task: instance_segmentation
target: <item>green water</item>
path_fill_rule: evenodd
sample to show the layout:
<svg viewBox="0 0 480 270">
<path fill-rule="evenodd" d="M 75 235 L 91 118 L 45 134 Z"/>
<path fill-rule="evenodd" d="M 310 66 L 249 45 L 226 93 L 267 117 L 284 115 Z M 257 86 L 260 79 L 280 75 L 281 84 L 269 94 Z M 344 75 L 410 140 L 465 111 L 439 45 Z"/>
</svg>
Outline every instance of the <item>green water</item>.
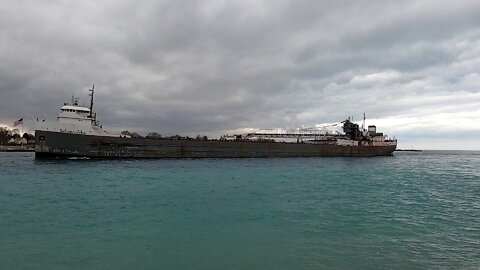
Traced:
<svg viewBox="0 0 480 270">
<path fill-rule="evenodd" d="M 417 153 L 398 153 L 393 157 L 357 158 L 216 159 L 126 160 L 35 160 L 32 153 L 0 153 L 0 269 L 478 269 L 480 262 L 480 152 L 426 152 Z"/>
</svg>

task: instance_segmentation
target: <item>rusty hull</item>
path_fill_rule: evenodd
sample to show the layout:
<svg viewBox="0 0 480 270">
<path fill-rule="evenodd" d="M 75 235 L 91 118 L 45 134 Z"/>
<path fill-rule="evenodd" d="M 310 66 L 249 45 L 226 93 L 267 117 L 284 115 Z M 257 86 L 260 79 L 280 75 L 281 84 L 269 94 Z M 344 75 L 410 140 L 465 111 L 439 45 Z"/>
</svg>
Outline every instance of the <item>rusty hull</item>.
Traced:
<svg viewBox="0 0 480 270">
<path fill-rule="evenodd" d="M 99 136 L 36 130 L 35 156 L 39 158 L 46 157 L 81 157 L 104 158 L 257 158 L 280 157 L 333 157 L 337 156 L 350 157 L 391 156 L 397 145 L 381 146 L 341 146 L 330 143 L 321 144 L 241 141 L 202 140 L 182 139 L 175 140 L 171 139 L 154 139 Z"/>
</svg>

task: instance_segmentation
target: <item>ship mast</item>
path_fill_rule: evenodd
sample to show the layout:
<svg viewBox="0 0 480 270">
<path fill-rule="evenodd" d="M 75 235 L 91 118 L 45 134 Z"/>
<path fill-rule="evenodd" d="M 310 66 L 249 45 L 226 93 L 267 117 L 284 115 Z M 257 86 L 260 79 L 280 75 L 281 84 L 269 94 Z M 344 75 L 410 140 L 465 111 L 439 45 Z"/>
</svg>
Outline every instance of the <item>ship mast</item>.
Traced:
<svg viewBox="0 0 480 270">
<path fill-rule="evenodd" d="M 72 95 L 71 103 L 72 101 L 72 106 L 77 106 L 78 104 L 78 99 L 80 98 L 76 97 L 75 96 L 74 92 Z"/>
<path fill-rule="evenodd" d="M 362 132 L 365 132 L 365 125 L 366 115 L 364 111 L 363 117 L 362 130 Z"/>
<path fill-rule="evenodd" d="M 94 85 L 93 83 L 92 89 L 88 90 L 91 92 L 90 97 L 91 97 L 90 108 L 90 113 L 89 117 L 92 118 L 93 114 L 93 106 L 94 90 Z"/>
</svg>

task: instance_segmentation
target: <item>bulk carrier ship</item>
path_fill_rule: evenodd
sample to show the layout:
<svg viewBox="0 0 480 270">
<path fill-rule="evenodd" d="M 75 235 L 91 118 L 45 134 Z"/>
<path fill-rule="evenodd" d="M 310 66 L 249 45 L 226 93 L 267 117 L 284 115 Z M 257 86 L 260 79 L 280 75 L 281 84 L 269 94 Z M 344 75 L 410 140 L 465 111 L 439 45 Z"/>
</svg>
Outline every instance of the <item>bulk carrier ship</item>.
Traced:
<svg viewBox="0 0 480 270">
<path fill-rule="evenodd" d="M 129 136 L 107 134 L 99 124 L 93 111 L 94 86 L 90 91 L 90 107 L 79 106 L 78 99 L 72 98 L 72 104 L 65 103 L 57 117 L 56 121 L 38 124 L 35 130 L 35 158 L 52 157 L 126 158 L 256 158 L 279 157 L 333 157 L 337 156 L 350 157 L 391 156 L 397 145 L 396 139 L 390 139 L 382 133 L 377 133 L 375 126 L 369 126 L 367 130 L 348 119 L 341 122 L 344 134 L 324 132 L 314 129 L 299 129 L 292 131 L 261 131 L 245 134 L 229 136 L 224 136 L 220 139 L 195 139 L 176 136 L 168 138 L 133 138 Z"/>
</svg>

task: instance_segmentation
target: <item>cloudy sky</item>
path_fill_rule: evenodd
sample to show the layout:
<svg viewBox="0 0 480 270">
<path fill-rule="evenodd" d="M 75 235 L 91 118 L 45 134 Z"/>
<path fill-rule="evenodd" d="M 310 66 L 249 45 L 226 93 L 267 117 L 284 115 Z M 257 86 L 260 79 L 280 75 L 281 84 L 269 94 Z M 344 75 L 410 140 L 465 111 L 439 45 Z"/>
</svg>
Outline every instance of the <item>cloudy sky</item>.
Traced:
<svg viewBox="0 0 480 270">
<path fill-rule="evenodd" d="M 480 149 L 480 2 L 468 0 L 383 1 L 225 0 L 125 1 L 16 0 L 0 1 L 0 123 L 11 126 L 14 120 L 24 117 L 26 127 L 32 126 L 34 118 L 44 115 L 49 119 L 55 118 L 60 106 L 74 94 L 87 101 L 88 90 L 94 82 L 96 89 L 95 110 L 106 131 L 117 132 L 125 129 L 142 133 L 157 131 L 165 135 L 184 134 L 206 134 L 211 136 L 251 128 L 289 128 L 339 122 L 350 116 L 359 121 L 365 111 L 368 124 L 377 124 L 377 129 L 397 138 L 401 148 L 441 149 Z"/>
</svg>

